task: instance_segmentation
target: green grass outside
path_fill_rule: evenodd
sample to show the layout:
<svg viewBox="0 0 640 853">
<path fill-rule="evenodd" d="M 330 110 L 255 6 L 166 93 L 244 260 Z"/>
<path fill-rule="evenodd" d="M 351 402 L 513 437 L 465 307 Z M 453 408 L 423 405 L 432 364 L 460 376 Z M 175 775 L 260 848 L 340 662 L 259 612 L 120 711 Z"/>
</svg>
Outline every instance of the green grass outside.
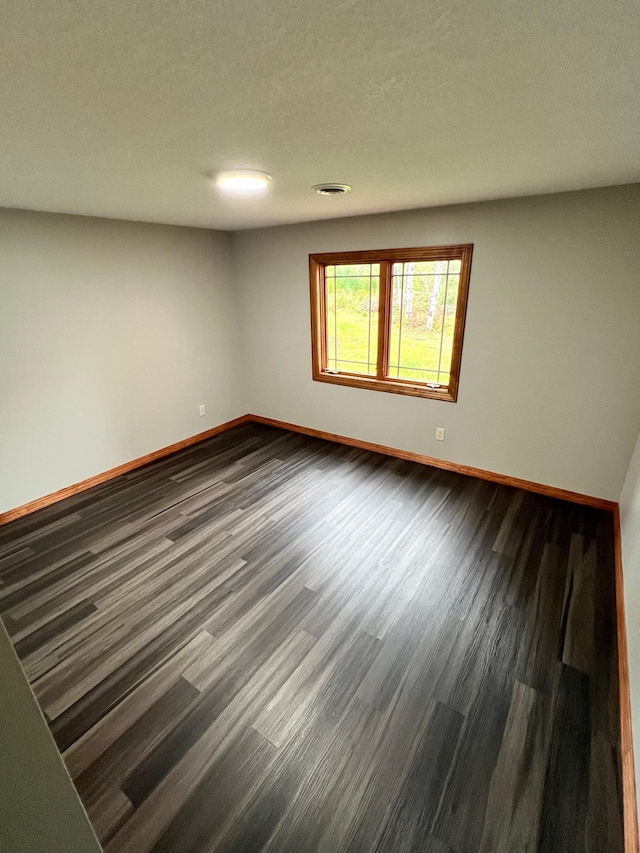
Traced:
<svg viewBox="0 0 640 853">
<path fill-rule="evenodd" d="M 432 330 L 427 329 L 428 315 L 435 279 L 433 275 L 413 276 L 413 299 L 410 314 L 407 310 L 407 288 L 405 284 L 401 341 L 399 337 L 400 327 L 400 294 L 399 279 L 395 280 L 390 347 L 390 376 L 398 376 L 398 348 L 400 343 L 400 363 L 399 378 L 448 383 L 453 339 L 458 278 L 450 276 L 445 310 L 445 288 L 442 282 L 434 316 Z M 372 310 L 369 314 L 369 278 L 340 278 L 336 294 L 334 279 L 327 278 L 327 318 L 329 359 L 335 358 L 335 340 L 337 332 L 337 365 L 331 360 L 328 367 L 344 371 L 375 373 L 377 346 L 377 280 L 373 279 L 371 291 Z M 437 372 L 442 341 L 441 373 L 439 379 Z M 368 357 L 370 366 L 350 362 L 367 362 Z M 424 369 L 436 371 L 425 374 Z"/>
</svg>

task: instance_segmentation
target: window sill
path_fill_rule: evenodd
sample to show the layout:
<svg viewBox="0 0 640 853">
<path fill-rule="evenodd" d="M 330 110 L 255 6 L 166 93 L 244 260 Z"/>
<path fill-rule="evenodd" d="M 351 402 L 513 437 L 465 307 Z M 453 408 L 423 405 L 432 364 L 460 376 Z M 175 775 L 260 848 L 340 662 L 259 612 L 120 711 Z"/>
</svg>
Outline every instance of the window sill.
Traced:
<svg viewBox="0 0 640 853">
<path fill-rule="evenodd" d="M 414 384 L 409 382 L 390 379 L 382 380 L 372 377 L 357 376 L 314 371 L 313 379 L 317 381 L 371 390 L 453 402 L 457 401 L 457 390 L 451 387 L 440 390 L 433 389 L 421 384 Z"/>
</svg>

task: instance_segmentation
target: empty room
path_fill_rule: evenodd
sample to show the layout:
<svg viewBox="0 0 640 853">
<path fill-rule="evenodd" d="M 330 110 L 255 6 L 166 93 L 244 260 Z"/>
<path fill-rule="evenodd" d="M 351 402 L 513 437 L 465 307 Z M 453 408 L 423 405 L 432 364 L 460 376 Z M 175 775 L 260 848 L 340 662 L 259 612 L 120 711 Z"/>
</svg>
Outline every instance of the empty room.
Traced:
<svg viewBox="0 0 640 853">
<path fill-rule="evenodd" d="M 0 849 L 4 853 L 636 853 L 640 853 L 633 742 L 640 739 L 640 11 L 639 3 L 367 0 L 86 2 L 4 0 L 0 38 Z"/>
</svg>

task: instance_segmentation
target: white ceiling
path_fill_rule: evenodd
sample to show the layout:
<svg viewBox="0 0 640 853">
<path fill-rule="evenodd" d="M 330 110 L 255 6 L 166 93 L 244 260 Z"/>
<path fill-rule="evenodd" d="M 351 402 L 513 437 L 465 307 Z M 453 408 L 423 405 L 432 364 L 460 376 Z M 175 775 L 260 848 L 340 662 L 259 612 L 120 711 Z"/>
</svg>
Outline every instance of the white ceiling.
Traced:
<svg viewBox="0 0 640 853">
<path fill-rule="evenodd" d="M 2 0 L 0 35 L 0 205 L 228 229 L 640 181 L 640 2 L 625 0 L 269 0 Z M 204 176 L 208 170 L 243 166 L 264 169 L 273 175 L 273 185 L 264 200 L 222 200 Z M 344 197 L 326 198 L 311 192 L 311 185 L 324 181 L 350 182 L 354 190 Z"/>
</svg>

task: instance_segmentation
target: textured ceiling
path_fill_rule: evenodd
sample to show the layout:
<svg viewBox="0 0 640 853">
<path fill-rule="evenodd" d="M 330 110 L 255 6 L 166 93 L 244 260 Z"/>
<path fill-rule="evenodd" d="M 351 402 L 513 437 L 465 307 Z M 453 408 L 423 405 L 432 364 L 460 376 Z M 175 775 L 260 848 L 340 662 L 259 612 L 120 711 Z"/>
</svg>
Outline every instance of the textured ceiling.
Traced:
<svg viewBox="0 0 640 853">
<path fill-rule="evenodd" d="M 0 205 L 227 229 L 640 181 L 640 4 L 635 0 L 429 0 L 252 0 L 2 0 L 0 36 Z M 269 196 L 258 201 L 220 199 L 204 175 L 208 170 L 241 166 L 266 169 L 274 176 Z M 322 198 L 309 189 L 321 181 L 350 182 L 354 190 L 345 197 Z"/>
</svg>

